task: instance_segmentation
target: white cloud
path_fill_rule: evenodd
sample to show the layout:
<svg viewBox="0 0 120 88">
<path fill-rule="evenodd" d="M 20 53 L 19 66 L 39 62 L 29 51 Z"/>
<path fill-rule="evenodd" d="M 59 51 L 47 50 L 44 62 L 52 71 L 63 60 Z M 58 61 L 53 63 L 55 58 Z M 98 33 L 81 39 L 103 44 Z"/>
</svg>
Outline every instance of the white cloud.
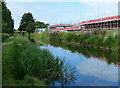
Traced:
<svg viewBox="0 0 120 88">
<path fill-rule="evenodd" d="M 78 71 L 79 69 L 80 74 L 82 74 L 90 76 L 96 77 L 100 79 L 102 79 L 108 81 L 118 82 L 118 67 L 114 65 L 109 65 L 105 62 L 94 59 L 90 59 L 88 60 L 87 60 L 81 63 L 77 66 Z"/>
</svg>

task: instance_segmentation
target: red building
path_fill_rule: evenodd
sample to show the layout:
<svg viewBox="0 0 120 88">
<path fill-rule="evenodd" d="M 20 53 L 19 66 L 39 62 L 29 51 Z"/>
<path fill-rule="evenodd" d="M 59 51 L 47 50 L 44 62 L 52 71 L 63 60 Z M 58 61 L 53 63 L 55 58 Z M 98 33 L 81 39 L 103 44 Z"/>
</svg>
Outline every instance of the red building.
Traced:
<svg viewBox="0 0 120 88">
<path fill-rule="evenodd" d="M 49 30 L 57 29 L 68 28 L 73 27 L 73 25 L 67 24 L 59 24 L 57 25 L 52 25 L 48 26 Z"/>
<path fill-rule="evenodd" d="M 90 30 L 103 29 L 120 29 L 120 16 L 112 16 L 114 17 L 109 17 L 97 19 L 94 20 L 84 21 L 79 24 L 80 25 L 80 29 L 86 30 Z"/>
<path fill-rule="evenodd" d="M 61 24 L 57 25 L 51 25 L 47 28 L 50 30 L 55 31 L 63 31 L 63 32 L 67 31 L 71 31 L 78 30 L 78 27 L 74 27 L 74 25 L 68 24 Z"/>
</svg>

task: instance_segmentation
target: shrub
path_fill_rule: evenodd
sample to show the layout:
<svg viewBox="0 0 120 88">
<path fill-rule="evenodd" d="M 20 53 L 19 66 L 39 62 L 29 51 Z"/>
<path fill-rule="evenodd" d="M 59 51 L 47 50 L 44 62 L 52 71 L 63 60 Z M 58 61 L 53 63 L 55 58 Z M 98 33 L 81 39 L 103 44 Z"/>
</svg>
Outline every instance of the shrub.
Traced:
<svg viewBox="0 0 120 88">
<path fill-rule="evenodd" d="M 106 39 L 104 43 L 105 46 L 109 48 L 112 48 L 116 42 L 117 42 L 115 37 L 110 35 L 106 38 Z"/>
<path fill-rule="evenodd" d="M 83 41 L 85 41 L 85 44 L 89 45 L 93 45 L 94 43 L 95 38 L 96 40 L 96 36 L 92 36 L 90 37 Z"/>
<path fill-rule="evenodd" d="M 3 41 L 8 38 L 9 38 L 9 34 L 5 33 L 2 33 L 2 41 Z"/>
<path fill-rule="evenodd" d="M 99 35 L 104 36 L 106 34 L 106 30 L 94 30 L 93 33 L 93 35 Z"/>
<path fill-rule="evenodd" d="M 80 40 L 81 45 L 82 44 L 86 44 L 86 40 L 91 36 L 88 34 L 84 34 L 86 35 L 81 35 Z"/>
<path fill-rule="evenodd" d="M 23 78 L 26 76 L 24 75 L 33 76 L 41 80 L 44 79 L 48 80 L 52 80 L 52 81 L 62 78 L 60 77 L 64 78 L 64 74 L 66 74 L 65 70 L 64 72 L 65 66 L 63 62 L 63 61 L 58 58 L 53 57 L 50 53 L 50 52 L 44 49 L 39 49 L 36 45 L 32 43 L 27 41 L 27 40 L 23 38 L 24 39 L 19 38 L 21 39 L 13 40 L 15 41 L 14 44 L 15 49 L 16 47 L 16 52 L 14 53 L 15 55 L 15 59 L 13 59 L 17 62 L 14 64 L 14 68 L 13 72 L 15 76 L 16 79 L 23 80 Z M 70 77 L 72 76 L 70 72 L 69 74 L 66 75 Z"/>
</svg>

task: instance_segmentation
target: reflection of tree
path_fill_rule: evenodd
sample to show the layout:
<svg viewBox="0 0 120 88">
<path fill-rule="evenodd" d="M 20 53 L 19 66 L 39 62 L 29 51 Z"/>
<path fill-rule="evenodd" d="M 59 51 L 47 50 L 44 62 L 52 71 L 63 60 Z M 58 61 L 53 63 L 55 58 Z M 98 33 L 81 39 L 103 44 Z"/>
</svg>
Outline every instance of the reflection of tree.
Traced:
<svg viewBox="0 0 120 88">
<path fill-rule="evenodd" d="M 62 68 L 62 72 L 60 72 L 61 76 L 60 75 L 59 79 L 55 79 L 58 80 L 56 81 L 60 83 L 62 87 L 66 85 L 70 85 L 71 82 L 75 82 L 73 81 L 76 80 L 75 75 L 75 71 L 76 73 L 75 69 L 70 67 L 71 66 L 66 65 Z M 50 82 L 48 82 L 52 85 L 50 86 L 57 86 L 53 83 L 55 82 L 50 80 Z"/>
<path fill-rule="evenodd" d="M 105 58 L 109 64 L 112 63 L 117 64 L 115 63 L 120 63 L 120 59 L 118 57 L 118 50 L 106 50 L 108 49 L 104 50 L 106 49 L 94 48 L 86 47 L 78 45 L 68 44 L 61 42 L 62 43 L 58 42 L 52 42 L 51 40 L 50 44 L 55 46 L 64 48 L 64 49 L 72 51 L 73 53 L 77 51 L 77 52 L 82 54 L 87 57 L 94 56 L 94 57 Z"/>
<path fill-rule="evenodd" d="M 65 70 L 64 68 L 63 71 L 64 73 L 65 71 L 64 77 L 62 77 L 59 81 L 61 84 L 61 86 L 68 85 L 70 85 L 71 81 L 72 82 L 77 78 L 74 77 L 75 71 L 75 69 L 70 67 L 71 66 L 66 66 Z M 69 71 L 70 71 L 70 72 L 69 73 Z"/>
</svg>

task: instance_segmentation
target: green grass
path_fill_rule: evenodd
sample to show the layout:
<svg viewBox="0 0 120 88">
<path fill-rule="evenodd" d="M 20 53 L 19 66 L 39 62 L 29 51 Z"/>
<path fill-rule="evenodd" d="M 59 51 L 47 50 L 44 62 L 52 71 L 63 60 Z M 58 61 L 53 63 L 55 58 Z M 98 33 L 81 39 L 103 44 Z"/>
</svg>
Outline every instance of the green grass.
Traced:
<svg viewBox="0 0 120 88">
<path fill-rule="evenodd" d="M 78 51 L 81 50 L 80 53 L 83 53 L 84 55 L 86 55 L 86 56 L 96 56 L 96 57 L 103 57 L 107 59 L 109 63 L 112 63 L 113 62 L 113 63 L 120 63 L 120 60 L 118 56 L 118 50 L 119 50 L 120 46 L 119 44 L 120 43 L 120 39 L 119 38 L 120 36 L 118 35 L 118 30 L 106 30 L 106 31 L 88 31 L 88 32 L 87 31 L 82 31 L 78 33 L 70 33 L 70 32 L 55 32 L 55 33 L 50 33 L 46 36 L 47 38 L 44 39 L 44 38 L 42 40 L 44 40 L 47 39 L 47 44 L 51 44 L 52 45 L 60 47 L 59 46 L 65 49 L 68 49 L 71 50 L 73 53 L 75 50 L 78 50 Z M 36 38 L 37 41 L 41 40 L 39 37 L 39 36 L 42 36 L 42 33 L 41 34 L 33 34 L 36 35 L 38 38 Z M 79 49 L 79 47 L 84 47 L 84 48 L 82 48 L 82 49 L 86 49 L 86 50 L 83 50 L 82 52 L 81 48 Z M 107 55 L 104 55 L 104 53 L 100 53 L 105 51 Z M 73 49 L 72 49 L 72 46 L 68 47 L 68 45 L 73 45 Z M 76 47 L 74 47 L 74 46 L 76 46 L 76 45 L 79 46 L 79 47 L 76 48 Z M 85 48 L 86 46 L 87 48 Z M 87 49 L 87 48 L 89 48 Z M 102 48 L 100 49 L 100 48 Z M 42 41 L 41 42 L 42 42 Z M 70 48 L 70 49 L 69 48 Z M 75 49 L 74 49 L 75 48 Z M 77 48 L 78 48 L 78 49 Z M 102 51 L 103 50 L 103 51 Z M 99 51 L 100 51 L 100 52 Z"/>
<path fill-rule="evenodd" d="M 40 40 L 44 40 L 44 42 L 46 41 L 48 43 L 47 41 L 52 42 L 57 42 L 62 43 L 60 42 L 72 43 L 76 43 L 82 45 L 88 46 L 99 47 L 107 48 L 108 50 L 108 48 L 111 49 L 118 49 L 118 37 L 117 32 L 119 31 L 115 30 L 94 30 L 96 31 L 91 31 L 85 32 L 87 31 L 81 31 L 81 33 L 71 33 L 69 32 L 65 33 L 67 32 L 63 32 L 49 33 L 45 32 L 38 34 L 33 34 L 35 35 L 35 39 L 41 42 L 43 42 Z M 42 36 L 43 36 L 45 37 L 39 37 Z M 43 35 L 48 35 L 46 36 Z"/>
<path fill-rule="evenodd" d="M 28 77 L 25 76 L 23 80 L 16 80 L 15 77 L 14 72 L 14 68 L 16 61 L 14 58 L 15 58 L 16 47 L 15 49 L 14 44 L 14 38 L 11 38 L 6 41 L 8 42 L 3 43 L 3 51 L 2 49 L 3 53 L 2 57 L 3 55 L 2 59 L 3 57 L 2 62 L 3 63 L 2 70 L 3 71 L 2 75 L 3 73 L 2 78 L 3 76 L 2 81 L 3 81 L 2 85 L 5 86 L 35 86 L 33 85 L 38 86 L 46 86 L 45 82 L 44 81 L 40 81 L 40 80 L 34 77 L 32 77 L 26 76 Z M 28 82 L 30 81 L 33 83 Z M 17 69 L 19 69 L 18 67 Z"/>
<path fill-rule="evenodd" d="M 50 52 L 44 49 L 41 49 L 36 46 L 36 45 L 31 42 L 26 38 L 21 36 L 14 36 L 16 37 L 12 37 L 8 39 L 7 39 L 5 43 L 3 43 L 3 86 L 9 86 L 7 85 L 14 86 L 31 86 L 29 85 L 36 86 L 40 86 L 45 85 L 43 86 L 49 85 L 49 83 L 53 82 L 56 80 L 64 80 L 66 76 L 68 80 L 68 77 L 72 79 L 73 77 L 74 79 L 74 75 L 73 72 L 75 71 L 70 71 L 73 73 L 68 73 L 65 65 L 62 60 L 61 60 L 57 57 L 58 58 L 53 57 Z"/>
<path fill-rule="evenodd" d="M 10 35 L 6 33 L 0 33 L 0 37 L 2 34 L 2 41 L 3 41 L 9 38 Z"/>
</svg>

